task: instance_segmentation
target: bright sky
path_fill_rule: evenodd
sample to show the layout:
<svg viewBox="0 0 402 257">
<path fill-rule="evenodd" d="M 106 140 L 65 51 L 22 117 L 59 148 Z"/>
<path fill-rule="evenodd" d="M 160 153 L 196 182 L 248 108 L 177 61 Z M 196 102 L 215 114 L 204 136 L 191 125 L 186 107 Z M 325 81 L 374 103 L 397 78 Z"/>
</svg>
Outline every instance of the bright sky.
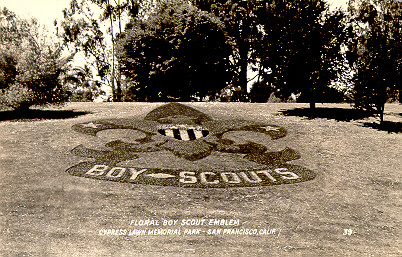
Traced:
<svg viewBox="0 0 402 257">
<path fill-rule="evenodd" d="M 53 21 L 57 18 L 62 18 L 62 10 L 68 7 L 70 0 L 0 0 L 0 8 L 6 7 L 17 14 L 19 16 L 23 18 L 34 17 L 38 19 L 40 23 L 52 27 Z M 347 0 L 327 0 L 333 7 L 337 7 L 344 6 Z"/>
<path fill-rule="evenodd" d="M 5 7 L 10 10 L 14 12 L 19 16 L 23 18 L 34 17 L 38 19 L 40 23 L 48 26 L 52 26 L 53 22 L 56 18 L 62 18 L 62 10 L 69 6 L 70 0 L 0 0 L 0 8 Z"/>
</svg>

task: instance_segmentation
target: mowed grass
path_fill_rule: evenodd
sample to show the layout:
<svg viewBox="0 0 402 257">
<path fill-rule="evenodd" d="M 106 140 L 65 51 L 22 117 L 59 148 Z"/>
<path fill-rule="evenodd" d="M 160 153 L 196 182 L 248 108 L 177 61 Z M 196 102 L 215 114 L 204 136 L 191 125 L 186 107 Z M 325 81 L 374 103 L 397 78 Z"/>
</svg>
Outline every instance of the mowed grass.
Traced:
<svg viewBox="0 0 402 257">
<path fill-rule="evenodd" d="M 108 118 L 128 118 L 141 119 L 161 103 L 72 103 L 60 108 L 87 114 L 65 119 L 48 119 L 0 122 L 1 175 L 1 233 L 0 256 L 250 256 L 401 256 L 401 215 L 402 133 L 390 132 L 368 126 L 374 119 L 368 118 L 346 122 L 323 118 L 309 119 L 304 117 L 285 115 L 281 111 L 308 106 L 303 104 L 192 103 L 187 104 L 217 119 L 243 119 L 264 122 L 281 126 L 287 129 L 288 135 L 272 142 L 272 148 L 278 150 L 289 146 L 301 154 L 301 159 L 290 162 L 313 170 L 318 175 L 314 180 L 297 184 L 257 187 L 214 189 L 169 187 L 118 183 L 71 176 L 64 170 L 86 159 L 71 154 L 70 150 L 80 144 L 91 144 L 93 138 L 70 129 L 74 124 Z M 99 229 L 139 229 L 130 225 L 131 220 L 143 220 L 148 218 L 161 221 L 165 219 L 239 219 L 239 228 L 279 228 L 281 233 L 274 235 L 217 235 L 165 236 L 99 236 Z M 402 122 L 402 106 L 398 104 L 388 104 L 385 110 L 385 119 L 396 124 Z M 339 108 L 350 109 L 348 104 L 325 104 L 316 107 Z M 353 231 L 353 235 L 344 235 L 345 228 Z M 175 226 L 183 231 L 185 227 Z"/>
</svg>

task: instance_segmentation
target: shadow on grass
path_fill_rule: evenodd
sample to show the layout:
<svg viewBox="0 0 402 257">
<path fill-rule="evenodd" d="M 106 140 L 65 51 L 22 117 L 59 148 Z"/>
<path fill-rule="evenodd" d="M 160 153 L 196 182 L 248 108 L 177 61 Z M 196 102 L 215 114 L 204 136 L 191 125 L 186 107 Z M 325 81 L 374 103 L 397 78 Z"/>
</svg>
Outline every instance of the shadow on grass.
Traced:
<svg viewBox="0 0 402 257">
<path fill-rule="evenodd" d="M 357 109 L 332 108 L 317 108 L 313 109 L 307 108 L 298 108 L 294 109 L 280 111 L 286 116 L 294 116 L 305 117 L 310 119 L 319 118 L 333 119 L 337 121 L 347 121 L 363 119 L 371 116 L 371 114 L 365 111 Z"/>
<path fill-rule="evenodd" d="M 88 114 L 88 112 L 77 111 L 67 110 L 46 110 L 30 109 L 23 112 L 12 110 L 0 111 L 0 121 L 27 121 L 47 119 L 65 119 L 72 118 Z"/>
<path fill-rule="evenodd" d="M 402 133 L 402 122 L 396 122 L 388 121 L 384 121 L 382 124 L 378 123 L 363 123 L 363 126 L 373 128 L 382 131 L 386 131 L 389 133 Z"/>
</svg>

